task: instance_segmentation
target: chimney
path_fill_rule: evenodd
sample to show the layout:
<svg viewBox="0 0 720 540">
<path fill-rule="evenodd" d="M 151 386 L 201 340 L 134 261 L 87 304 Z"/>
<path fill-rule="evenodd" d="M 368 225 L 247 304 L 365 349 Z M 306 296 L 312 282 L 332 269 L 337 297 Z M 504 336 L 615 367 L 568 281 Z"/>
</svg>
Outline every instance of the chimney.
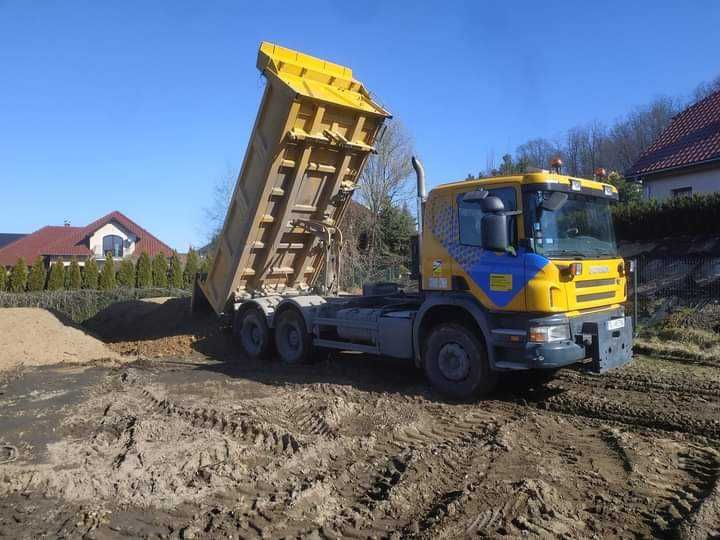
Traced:
<svg viewBox="0 0 720 540">
<path fill-rule="evenodd" d="M 66 219 L 64 221 L 64 227 L 70 227 L 70 220 Z"/>
</svg>

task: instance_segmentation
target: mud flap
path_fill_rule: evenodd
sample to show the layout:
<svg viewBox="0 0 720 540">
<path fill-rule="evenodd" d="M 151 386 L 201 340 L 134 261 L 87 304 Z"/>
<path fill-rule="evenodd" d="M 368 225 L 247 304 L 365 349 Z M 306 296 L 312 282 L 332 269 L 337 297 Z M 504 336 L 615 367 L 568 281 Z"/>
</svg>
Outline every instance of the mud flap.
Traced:
<svg viewBox="0 0 720 540">
<path fill-rule="evenodd" d="M 619 329 L 608 330 L 608 321 L 583 324 L 583 334 L 592 334 L 592 362 L 587 366 L 587 370 L 596 373 L 602 373 L 621 366 L 629 362 L 632 357 L 632 342 L 633 330 L 631 317 L 625 317 L 625 322 L 623 327 Z"/>
</svg>

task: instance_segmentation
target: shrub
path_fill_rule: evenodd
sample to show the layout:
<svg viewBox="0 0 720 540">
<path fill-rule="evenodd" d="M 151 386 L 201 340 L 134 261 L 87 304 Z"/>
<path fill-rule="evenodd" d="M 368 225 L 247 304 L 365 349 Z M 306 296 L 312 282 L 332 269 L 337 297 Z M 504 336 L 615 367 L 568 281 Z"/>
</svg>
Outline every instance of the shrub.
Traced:
<svg viewBox="0 0 720 540">
<path fill-rule="evenodd" d="M 52 291 L 59 290 L 64 288 L 65 278 L 65 273 L 64 266 L 62 261 L 57 261 L 51 264 L 47 284 L 47 289 Z"/>
<path fill-rule="evenodd" d="M 99 280 L 99 289 L 104 290 L 111 290 L 116 288 L 116 284 L 114 262 L 113 258 L 110 252 L 108 252 L 103 265 Z"/>
<path fill-rule="evenodd" d="M 717 234 L 717 223 L 720 218 L 720 193 L 710 193 L 708 194 L 697 194 L 690 197 L 676 197 L 660 201 L 652 199 L 615 205 L 613 212 L 615 228 L 618 239 L 625 240 L 643 240 L 669 236 L 711 234 Z"/>
<path fill-rule="evenodd" d="M 201 270 L 200 271 L 204 274 L 208 274 L 213 264 L 213 258 L 210 254 L 203 259 L 201 266 Z"/>
<path fill-rule="evenodd" d="M 172 256 L 171 256 L 169 265 L 170 271 L 169 285 L 174 288 L 183 288 L 183 275 L 182 268 L 177 252 L 173 252 Z"/>
<path fill-rule="evenodd" d="M 135 286 L 136 279 L 135 272 L 135 267 L 132 262 L 128 259 L 124 259 L 120 264 L 119 269 L 117 273 L 117 283 L 122 287 L 131 288 Z"/>
<path fill-rule="evenodd" d="M 77 260 L 74 256 L 71 261 L 70 265 L 66 272 L 66 289 L 72 290 L 76 290 L 81 288 L 82 284 L 82 279 L 80 267 Z"/>
<path fill-rule="evenodd" d="M 7 273 L 6 268 L 2 265 L 0 265 L 0 292 L 2 292 L 6 290 L 7 280 Z"/>
<path fill-rule="evenodd" d="M 136 287 L 148 287 L 152 286 L 153 277 L 152 274 L 151 262 L 147 252 L 142 252 L 136 264 Z"/>
<path fill-rule="evenodd" d="M 96 260 L 93 258 L 89 258 L 86 262 L 83 274 L 83 285 L 82 285 L 84 289 L 97 289 L 98 287 L 99 274 Z"/>
<path fill-rule="evenodd" d="M 158 253 L 154 258 L 152 262 L 152 268 L 153 286 L 158 287 L 167 287 L 168 283 L 168 270 L 167 259 L 163 253 Z"/>
<path fill-rule="evenodd" d="M 26 264 L 23 258 L 21 257 L 12 269 L 9 278 L 9 285 L 10 291 L 18 293 L 25 291 L 27 283 L 28 272 Z"/>
<path fill-rule="evenodd" d="M 30 269 L 28 278 L 27 287 L 29 291 L 39 291 L 45 289 L 46 276 L 46 272 L 42 256 L 38 256 Z"/>
<path fill-rule="evenodd" d="M 36 307 L 55 310 L 59 311 L 78 323 L 92 317 L 113 303 L 138 299 L 154 297 L 189 297 L 188 291 L 173 289 L 123 289 L 109 291 L 85 290 L 64 291 L 66 290 L 14 293 L 0 292 L 0 307 Z"/>
<path fill-rule="evenodd" d="M 199 270 L 199 261 L 197 253 L 194 249 L 190 248 L 187 257 L 185 268 L 183 273 L 183 277 L 184 287 L 191 290 L 194 285 L 195 277 Z"/>
</svg>

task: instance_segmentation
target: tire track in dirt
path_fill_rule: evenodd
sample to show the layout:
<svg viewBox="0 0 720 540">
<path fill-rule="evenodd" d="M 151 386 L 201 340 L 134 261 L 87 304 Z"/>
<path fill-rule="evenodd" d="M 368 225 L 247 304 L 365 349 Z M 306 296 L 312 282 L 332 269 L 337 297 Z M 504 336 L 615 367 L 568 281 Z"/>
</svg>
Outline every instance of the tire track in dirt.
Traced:
<svg viewBox="0 0 720 540">
<path fill-rule="evenodd" d="M 716 439 L 720 438 L 720 420 L 699 418 L 695 416 L 678 411 L 660 411 L 656 409 L 633 404 L 625 403 L 614 398 L 599 398 L 583 393 L 568 389 L 550 397 L 542 396 L 536 401 L 539 408 L 560 413 L 618 422 L 629 425 L 662 430 L 679 432 L 708 437 Z"/>
<path fill-rule="evenodd" d="M 212 408 L 197 407 L 192 409 L 180 406 L 167 398 L 158 398 L 146 389 L 141 389 L 140 394 L 153 406 L 165 414 L 185 419 L 193 426 L 216 430 L 225 435 L 242 440 L 276 454 L 293 454 L 303 449 L 301 444 L 290 432 L 280 432 L 268 426 L 260 426 L 247 419 L 231 420 L 225 415 Z"/>
<path fill-rule="evenodd" d="M 600 375 L 583 374 L 571 371 L 564 371 L 555 380 L 555 384 L 564 382 L 589 387 L 596 387 L 608 390 L 624 390 L 644 392 L 651 391 L 665 393 L 670 392 L 695 396 L 715 397 L 720 398 L 720 388 L 715 381 L 687 381 L 657 378 L 641 374 L 621 373 L 608 373 Z"/>
<path fill-rule="evenodd" d="M 720 524 L 720 500 L 718 490 L 720 483 L 720 460 L 717 452 L 712 449 L 692 445 L 688 451 L 680 456 L 681 469 L 688 474 L 691 480 L 688 484 L 678 487 L 672 491 L 672 495 L 666 506 L 656 515 L 647 515 L 648 522 L 656 536 L 685 537 L 697 537 L 697 531 L 703 531 L 702 538 L 712 538 L 713 530 L 716 535 Z"/>
</svg>

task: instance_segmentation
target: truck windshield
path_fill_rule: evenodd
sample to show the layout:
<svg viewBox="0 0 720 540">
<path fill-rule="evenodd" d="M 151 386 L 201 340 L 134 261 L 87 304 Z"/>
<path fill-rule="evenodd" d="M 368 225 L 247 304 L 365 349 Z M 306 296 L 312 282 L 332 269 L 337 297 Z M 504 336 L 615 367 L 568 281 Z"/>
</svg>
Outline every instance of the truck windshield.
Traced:
<svg viewBox="0 0 720 540">
<path fill-rule="evenodd" d="M 538 191 L 526 193 L 526 223 L 528 228 L 527 235 L 534 239 L 536 252 L 550 258 L 598 257 L 617 257 L 617 251 L 610 206 L 610 201 L 604 198 L 573 193 L 568 193 L 566 201 L 554 210 L 549 209 L 542 204 L 552 196 L 553 191 Z"/>
</svg>

